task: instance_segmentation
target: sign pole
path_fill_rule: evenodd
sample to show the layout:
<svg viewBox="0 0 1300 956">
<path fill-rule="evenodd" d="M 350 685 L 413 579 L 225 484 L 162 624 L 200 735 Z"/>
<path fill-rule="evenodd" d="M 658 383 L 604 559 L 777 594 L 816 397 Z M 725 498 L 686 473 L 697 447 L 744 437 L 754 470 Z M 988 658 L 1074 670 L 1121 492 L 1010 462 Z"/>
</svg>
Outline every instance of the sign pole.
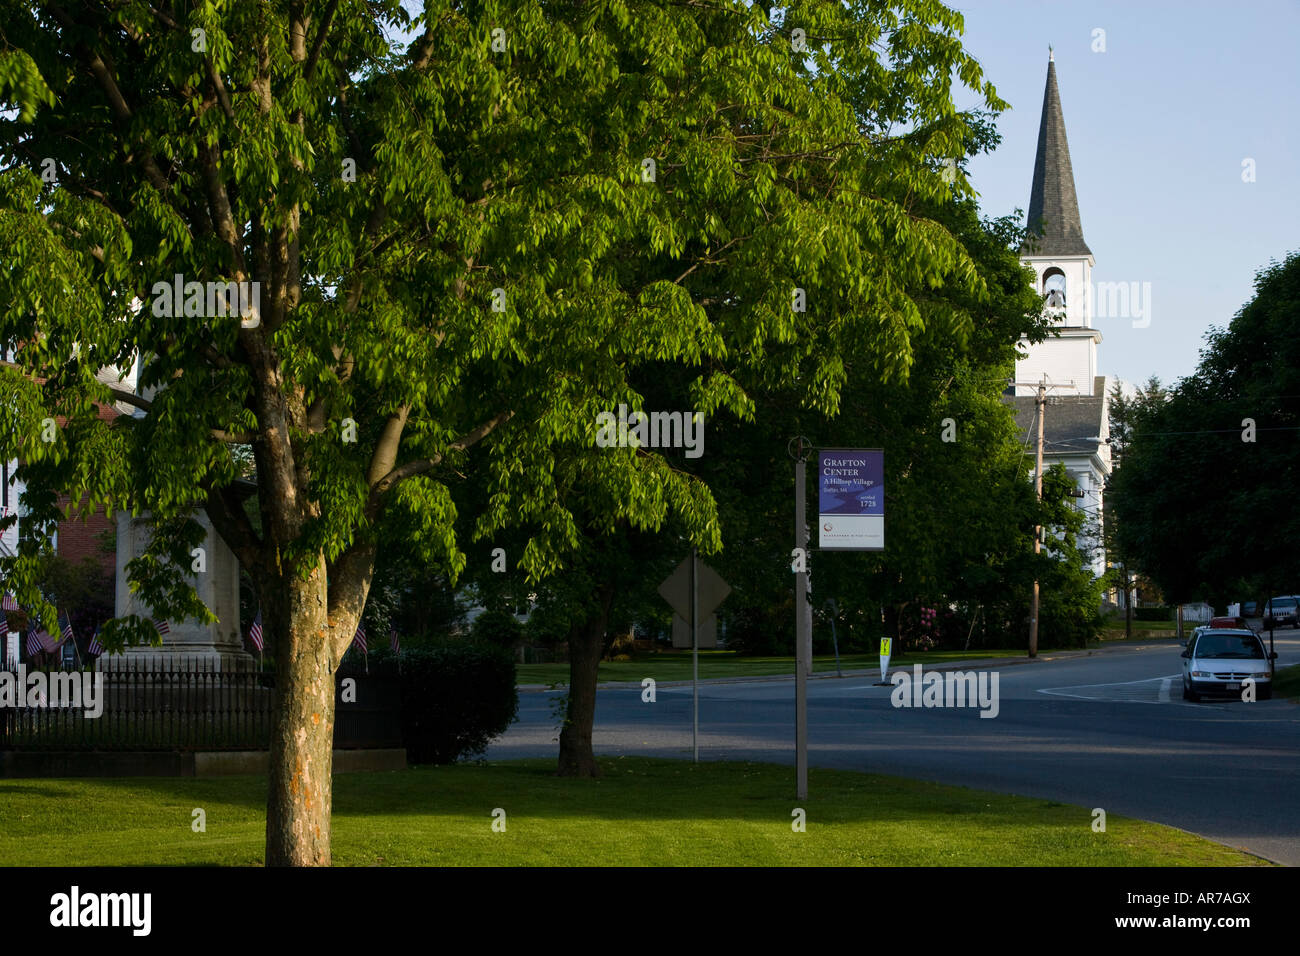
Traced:
<svg viewBox="0 0 1300 956">
<path fill-rule="evenodd" d="M 806 644 L 807 638 L 807 571 L 799 570 L 795 574 L 796 629 L 796 735 L 797 799 L 806 799 L 808 791 L 807 701 L 808 656 Z M 799 566 L 805 568 L 808 539 L 805 519 L 806 469 L 804 457 L 804 439 L 799 439 L 798 456 L 795 463 L 795 546 L 805 559 Z"/>
<path fill-rule="evenodd" d="M 716 627 L 711 636 L 700 634 L 700 619 L 702 615 L 707 623 L 709 617 L 730 593 L 731 588 L 709 565 L 699 560 L 698 547 L 693 546 L 691 551 L 656 589 L 674 611 L 672 628 L 673 648 L 692 650 L 692 746 L 693 760 L 698 763 L 699 751 L 699 652 L 701 646 L 716 647 Z"/>
<path fill-rule="evenodd" d="M 1042 477 L 1044 446 L 1044 424 L 1046 401 L 1046 385 L 1040 383 L 1036 397 L 1037 417 L 1037 436 L 1035 482 L 1035 494 L 1041 506 L 1042 496 Z M 1039 626 L 1040 596 L 1040 582 L 1036 574 L 1033 584 L 1030 625 L 1028 657 L 1033 658 L 1037 656 Z M 1035 528 L 1034 549 L 1035 556 L 1041 553 L 1042 526 L 1037 524 Z"/>
<path fill-rule="evenodd" d="M 838 613 L 836 600 L 832 598 L 828 603 L 832 613 L 831 618 L 831 625 L 834 649 L 836 658 L 837 677 L 842 678 L 842 673 L 839 654 L 835 618 Z"/>
<path fill-rule="evenodd" d="M 698 632 L 698 605 L 699 601 L 698 584 L 698 549 L 693 546 L 691 569 L 691 622 L 693 657 L 693 762 L 698 763 L 699 752 L 698 743 L 699 714 L 698 673 L 698 653 L 699 649 Z"/>
<path fill-rule="evenodd" d="M 818 453 L 817 491 L 818 499 L 819 551 L 884 551 L 884 470 L 882 449 L 821 448 Z M 807 697 L 806 679 L 812 668 L 811 619 L 806 613 L 808 587 L 806 569 L 808 531 L 804 518 L 806 504 L 804 463 L 812 448 L 805 438 L 798 437 L 791 440 L 788 450 L 796 462 L 796 556 L 805 559 L 796 565 L 796 610 L 798 617 L 798 654 L 796 682 L 796 729 L 799 797 L 805 797 L 807 792 Z M 837 673 L 839 669 L 838 648 L 832 620 L 832 636 L 836 641 Z"/>
</svg>

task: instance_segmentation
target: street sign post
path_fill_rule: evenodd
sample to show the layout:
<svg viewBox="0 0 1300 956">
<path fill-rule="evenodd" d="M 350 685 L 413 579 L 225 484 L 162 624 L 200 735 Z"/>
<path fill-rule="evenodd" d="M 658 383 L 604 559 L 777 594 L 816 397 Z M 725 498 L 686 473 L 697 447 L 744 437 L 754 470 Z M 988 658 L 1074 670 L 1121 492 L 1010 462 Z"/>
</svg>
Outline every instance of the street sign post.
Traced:
<svg viewBox="0 0 1300 956">
<path fill-rule="evenodd" d="M 817 455 L 819 546 L 821 550 L 880 551 L 884 549 L 883 449 L 823 449 Z M 806 495 L 806 462 L 813 447 L 803 435 L 791 439 L 786 449 L 795 463 L 795 545 L 792 568 L 795 574 L 796 642 L 795 726 L 796 738 L 796 798 L 806 799 L 808 774 L 807 679 L 811 669 L 811 622 L 808 610 L 808 527 L 805 521 Z M 882 641 L 882 680 L 888 668 L 888 639 Z"/>
<path fill-rule="evenodd" d="M 675 613 L 689 626 L 692 614 L 691 569 L 692 557 L 686 557 L 658 587 L 658 593 L 672 608 Z M 699 563 L 699 621 L 702 626 L 732 591 L 730 587 L 708 564 Z M 701 628 L 700 647 L 716 646 L 716 630 L 710 644 L 710 636 Z M 683 646 L 693 646 L 688 640 Z"/>
<path fill-rule="evenodd" d="M 701 618 L 710 619 L 716 609 L 731 592 L 730 586 L 710 567 L 699 562 L 697 549 L 693 548 L 691 554 L 658 587 L 658 592 L 681 618 L 689 623 L 693 662 L 693 760 L 698 763 L 699 698 L 698 693 L 698 651 L 701 646 Z M 716 628 L 712 628 L 707 646 L 717 647 Z"/>
</svg>

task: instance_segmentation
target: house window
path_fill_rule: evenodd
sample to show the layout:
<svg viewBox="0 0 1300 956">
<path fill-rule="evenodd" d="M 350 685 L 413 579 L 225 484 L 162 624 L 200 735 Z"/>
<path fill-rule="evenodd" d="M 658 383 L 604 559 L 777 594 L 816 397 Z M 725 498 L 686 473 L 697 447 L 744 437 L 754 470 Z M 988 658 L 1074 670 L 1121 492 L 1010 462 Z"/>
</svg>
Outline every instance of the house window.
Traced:
<svg viewBox="0 0 1300 956">
<path fill-rule="evenodd" d="M 19 503 L 17 507 L 18 521 L 18 541 L 20 546 L 28 540 L 35 540 L 43 543 L 43 528 L 36 522 L 28 517 L 27 510 Z M 57 524 L 55 524 L 48 544 L 49 550 L 57 552 L 58 540 Z"/>
</svg>

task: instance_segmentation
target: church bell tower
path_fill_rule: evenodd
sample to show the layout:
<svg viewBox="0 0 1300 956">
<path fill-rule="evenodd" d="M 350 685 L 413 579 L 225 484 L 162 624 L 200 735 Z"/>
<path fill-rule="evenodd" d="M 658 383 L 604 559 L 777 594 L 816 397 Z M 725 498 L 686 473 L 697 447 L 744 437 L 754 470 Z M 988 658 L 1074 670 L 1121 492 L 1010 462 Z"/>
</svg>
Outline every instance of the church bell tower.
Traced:
<svg viewBox="0 0 1300 956">
<path fill-rule="evenodd" d="M 1016 362 L 1015 395 L 1034 394 L 1032 383 L 1044 381 L 1061 389 L 1055 394 L 1093 397 L 1097 373 L 1096 349 L 1102 334 L 1092 327 L 1092 270 L 1095 263 L 1089 247 L 1084 241 L 1053 55 L 1050 54 L 1035 161 L 1027 226 L 1029 233 L 1020 251 L 1021 261 L 1035 269 L 1037 289 L 1044 296 L 1046 312 L 1053 317 L 1055 334 L 1039 344 L 1020 343 L 1025 356 Z"/>
</svg>

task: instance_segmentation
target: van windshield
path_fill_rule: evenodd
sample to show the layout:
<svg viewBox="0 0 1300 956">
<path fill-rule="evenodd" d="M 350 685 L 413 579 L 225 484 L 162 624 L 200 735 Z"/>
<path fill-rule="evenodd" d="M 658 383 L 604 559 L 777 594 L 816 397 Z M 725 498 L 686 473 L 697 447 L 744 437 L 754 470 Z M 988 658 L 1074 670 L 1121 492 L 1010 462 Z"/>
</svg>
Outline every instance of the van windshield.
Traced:
<svg viewBox="0 0 1300 956">
<path fill-rule="evenodd" d="M 1263 645 L 1253 635 L 1236 635 L 1220 634 L 1218 635 L 1203 635 L 1198 642 L 1193 656 L 1200 658 L 1265 659 Z"/>
</svg>

